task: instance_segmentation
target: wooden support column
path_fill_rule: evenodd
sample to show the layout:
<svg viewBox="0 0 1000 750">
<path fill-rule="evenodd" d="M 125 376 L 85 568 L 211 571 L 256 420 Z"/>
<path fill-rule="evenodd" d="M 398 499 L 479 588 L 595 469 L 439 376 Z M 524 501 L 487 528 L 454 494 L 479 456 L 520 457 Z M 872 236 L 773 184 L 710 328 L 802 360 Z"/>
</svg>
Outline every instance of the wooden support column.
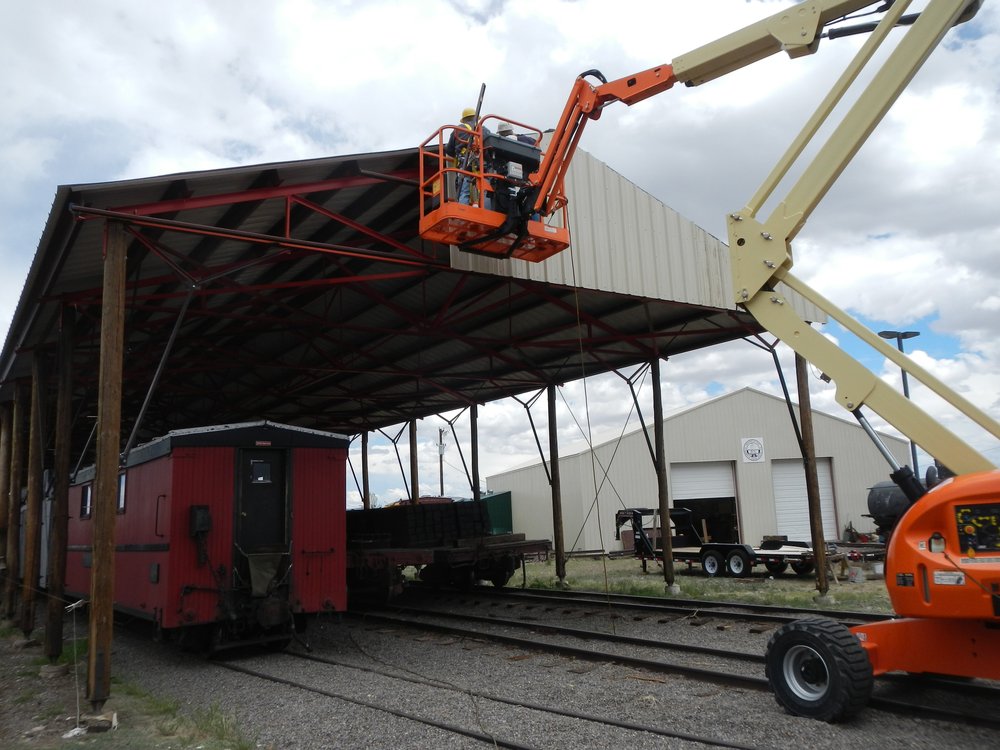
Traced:
<svg viewBox="0 0 1000 750">
<path fill-rule="evenodd" d="M 821 502 L 819 492 L 809 382 L 808 362 L 801 355 L 795 354 L 797 389 L 798 393 L 802 439 L 802 451 L 811 533 L 811 541 L 815 560 L 817 587 L 820 597 L 826 596 L 829 590 L 826 551 L 822 519 Z"/>
<path fill-rule="evenodd" d="M 411 488 L 411 503 L 416 504 L 420 495 L 419 490 L 418 456 L 417 453 L 417 422 L 415 419 L 410 421 L 409 426 L 409 449 Z"/>
<path fill-rule="evenodd" d="M 547 386 L 550 468 L 553 520 L 553 541 L 556 560 L 556 573 L 559 586 L 566 586 L 566 556 L 561 499 L 561 486 L 556 411 L 556 387 L 553 383 Z"/>
<path fill-rule="evenodd" d="M 660 522 L 660 532 L 663 560 L 664 584 L 670 590 L 675 589 L 675 573 L 672 555 L 672 529 L 670 519 L 670 508 L 668 486 L 667 463 L 663 407 L 662 402 L 660 360 L 659 356 L 654 356 L 651 361 L 651 373 L 653 389 L 653 410 L 655 453 L 655 466 Z"/>
<path fill-rule="evenodd" d="M 368 452 L 369 442 L 369 433 L 366 429 L 362 434 L 362 492 L 363 496 L 362 500 L 364 509 L 370 509 L 370 482 Z"/>
<path fill-rule="evenodd" d="M 123 224 L 109 221 L 106 228 L 101 326 L 96 455 L 92 521 L 94 529 L 92 555 L 88 667 L 88 697 L 94 710 L 99 711 L 110 694 L 111 662 L 115 568 L 115 535 L 119 466 L 124 324 L 124 300 L 126 257 L 126 237 Z"/>
<path fill-rule="evenodd" d="M 18 587 L 20 552 L 19 553 L 21 518 L 21 492 L 24 468 L 24 429 L 30 395 L 27 386 L 22 380 L 16 384 L 12 421 L 11 451 L 7 538 L 7 566 L 4 596 L 4 615 L 11 620 L 15 619 Z"/>
<path fill-rule="evenodd" d="M 472 403 L 470 407 L 470 425 L 471 459 L 472 489 L 474 500 L 480 500 L 482 496 L 479 473 L 479 451 L 478 428 L 478 403 Z"/>
<path fill-rule="evenodd" d="M 41 545 L 43 451 L 42 438 L 42 403 L 44 387 L 44 367 L 41 353 L 37 351 L 33 354 L 32 367 L 31 397 L 29 419 L 27 474 L 27 494 L 26 501 L 21 596 L 20 627 L 26 639 L 35 628 L 35 604 L 37 600 Z"/>
<path fill-rule="evenodd" d="M 6 573 L 7 532 L 9 520 L 10 494 L 12 406 L 8 401 L 0 405 L 0 572 L 4 573 L 0 577 L 0 611 L 2 611 L 2 595 L 5 590 Z"/>
<path fill-rule="evenodd" d="M 57 363 L 57 398 L 55 424 L 55 451 L 53 464 L 54 484 L 50 519 L 47 587 L 48 593 L 45 636 L 45 652 L 51 663 L 55 663 L 62 652 L 64 609 L 65 573 L 68 537 L 68 503 L 71 457 L 72 352 L 75 317 L 71 308 L 63 306 L 60 322 L 60 340 Z"/>
</svg>

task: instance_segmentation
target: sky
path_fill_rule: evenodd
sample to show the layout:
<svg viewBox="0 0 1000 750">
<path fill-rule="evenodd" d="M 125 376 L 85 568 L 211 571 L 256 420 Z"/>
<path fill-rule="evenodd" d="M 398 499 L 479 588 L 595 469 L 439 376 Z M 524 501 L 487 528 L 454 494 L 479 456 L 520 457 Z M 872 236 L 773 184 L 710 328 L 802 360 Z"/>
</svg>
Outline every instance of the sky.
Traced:
<svg viewBox="0 0 1000 750">
<path fill-rule="evenodd" d="M 17 22 L 0 27 L 0 260 L 0 331 L 6 331 L 59 185 L 101 182 L 189 171 L 413 147 L 476 101 L 481 82 L 487 85 L 483 111 L 546 128 L 555 124 L 577 74 L 597 67 L 611 80 L 653 67 L 791 5 L 783 0 L 674 0 L 663 2 L 580 0 L 421 0 L 284 0 L 280 2 L 177 0 L 167 3 L 92 0 L 88 3 L 45 2 L 19 5 Z M 794 243 L 795 273 L 872 328 L 920 331 L 904 344 L 915 360 L 997 419 L 1000 414 L 1000 95 L 1000 10 L 988 2 L 971 22 L 951 31 L 822 202 Z M 580 147 L 715 236 L 726 238 L 725 215 L 744 206 L 860 44 L 862 36 L 822 41 L 816 54 L 793 60 L 780 54 L 698 88 L 677 88 L 631 107 L 613 105 L 588 126 Z M 675 411 L 744 386 L 780 394 L 771 354 L 744 341 L 672 358 L 663 367 L 665 409 Z M 564 456 L 639 427 L 626 380 L 610 374 L 560 388 L 557 421 Z M 540 459 L 524 405 L 506 400 L 479 408 L 481 478 Z M 421 494 L 439 493 L 439 430 L 445 428 L 444 493 L 468 498 L 468 413 L 421 420 L 418 430 Z M 399 433 L 399 459 L 391 446 L 396 428 L 372 436 L 370 463 L 377 505 L 408 495 L 408 434 Z M 999 464 L 998 442 L 955 419 L 926 389 L 910 381 L 912 398 Z M 824 331 L 891 385 L 901 386 L 898 367 L 862 350 L 836 325 Z M 833 391 L 812 374 L 813 407 L 840 416 Z M 651 415 L 649 374 L 637 373 L 635 381 L 644 418 Z M 543 447 L 547 444 L 545 395 L 530 408 Z M 794 388 L 792 354 L 781 345 L 781 362 Z M 354 449 L 351 465 L 360 480 L 359 451 Z M 360 496 L 349 479 L 351 500 Z"/>
</svg>

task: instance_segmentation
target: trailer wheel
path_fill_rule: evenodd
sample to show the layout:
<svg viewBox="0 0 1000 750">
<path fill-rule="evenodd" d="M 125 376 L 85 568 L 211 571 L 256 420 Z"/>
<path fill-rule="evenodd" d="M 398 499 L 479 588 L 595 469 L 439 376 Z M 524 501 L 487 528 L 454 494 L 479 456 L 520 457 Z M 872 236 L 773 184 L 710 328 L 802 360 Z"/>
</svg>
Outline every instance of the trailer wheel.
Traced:
<svg viewBox="0 0 1000 750">
<path fill-rule="evenodd" d="M 799 562 L 795 562 L 791 563 L 792 570 L 799 576 L 806 576 L 812 573 L 815 569 L 815 565 L 813 561 L 803 561 Z"/>
<path fill-rule="evenodd" d="M 844 720 L 855 714 L 865 706 L 872 692 L 873 672 L 867 653 L 847 627 L 830 619 L 809 618 L 788 623 L 775 632 L 768 644 L 765 660 L 765 672 L 778 704 L 791 714 L 832 722 Z"/>
<path fill-rule="evenodd" d="M 766 570 L 773 575 L 779 575 L 783 573 L 787 570 L 788 566 L 787 562 L 781 561 L 769 561 L 764 563 Z"/>
<path fill-rule="evenodd" d="M 752 567 L 750 559 L 745 550 L 737 549 L 730 552 L 726 558 L 726 571 L 728 575 L 735 577 L 745 577 L 751 574 Z"/>
<path fill-rule="evenodd" d="M 703 553 L 701 557 L 701 565 L 706 574 L 710 577 L 716 577 L 725 571 L 723 556 L 718 551 L 710 550 Z"/>
</svg>

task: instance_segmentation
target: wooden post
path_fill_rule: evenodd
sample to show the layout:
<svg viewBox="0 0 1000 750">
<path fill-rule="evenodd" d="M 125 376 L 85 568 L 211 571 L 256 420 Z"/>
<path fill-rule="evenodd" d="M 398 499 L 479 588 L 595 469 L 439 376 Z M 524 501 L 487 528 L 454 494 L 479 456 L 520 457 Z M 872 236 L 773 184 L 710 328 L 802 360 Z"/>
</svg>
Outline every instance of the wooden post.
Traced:
<svg viewBox="0 0 1000 750">
<path fill-rule="evenodd" d="M 665 445 L 665 432 L 661 388 L 660 357 L 655 355 L 651 361 L 651 373 L 653 389 L 653 407 L 654 437 L 656 458 L 655 465 L 660 523 L 660 532 L 663 560 L 664 584 L 671 589 L 675 586 L 675 573 L 672 555 L 672 537 L 667 476 L 667 459 Z"/>
<path fill-rule="evenodd" d="M 35 350 L 32 361 L 32 374 L 29 424 L 27 474 L 27 493 L 25 515 L 24 546 L 22 572 L 20 627 L 26 639 L 35 628 L 35 603 L 37 596 L 40 565 L 41 539 L 43 451 L 42 440 L 42 402 L 44 387 L 44 369 L 41 352 Z"/>
<path fill-rule="evenodd" d="M 566 586 L 566 556 L 561 499 L 561 483 L 559 461 L 559 449 L 557 429 L 556 406 L 556 387 L 553 383 L 547 386 L 550 468 L 553 521 L 553 541 L 556 560 L 556 572 L 559 586 Z"/>
<path fill-rule="evenodd" d="M 362 434 L 362 492 L 363 496 L 362 500 L 364 509 L 370 509 L 370 483 L 368 455 L 369 439 L 369 433 L 366 429 Z"/>
<path fill-rule="evenodd" d="M 102 308 L 95 479 L 93 495 L 93 536 L 90 599 L 88 673 L 88 697 L 94 710 L 99 711 L 110 694 L 111 660 L 115 566 L 115 529 L 118 489 L 123 353 L 125 273 L 126 265 L 126 235 L 122 224 L 110 221 L 106 227 Z"/>
<path fill-rule="evenodd" d="M 799 402 L 803 460 L 811 533 L 811 540 L 815 561 L 818 596 L 825 596 L 829 588 L 827 572 L 827 561 L 817 474 L 809 381 L 808 364 L 801 355 L 795 354 L 797 388 Z"/>
<path fill-rule="evenodd" d="M 16 386 L 12 422 L 11 454 L 7 538 L 7 578 L 5 583 L 4 610 L 6 618 L 13 620 L 16 615 L 20 556 L 19 552 L 21 519 L 21 491 L 24 467 L 24 423 L 28 408 L 28 391 L 23 381 L 19 381 Z"/>
<path fill-rule="evenodd" d="M 480 500 L 482 496 L 479 478 L 479 451 L 478 428 L 478 404 L 474 402 L 470 407 L 470 425 L 471 459 L 472 491 L 474 500 Z"/>
<path fill-rule="evenodd" d="M 411 488 L 411 503 L 416 504 L 419 497 L 419 479 L 418 466 L 417 443 L 417 422 L 415 419 L 410 421 L 409 426 L 409 441 Z"/>
<path fill-rule="evenodd" d="M 72 353 L 75 318 L 71 308 L 63 306 L 60 322 L 60 341 L 57 365 L 58 374 L 55 428 L 55 452 L 53 464 L 54 481 L 49 534 L 49 547 L 47 584 L 48 594 L 45 636 L 45 650 L 50 662 L 55 663 L 61 654 L 63 633 L 65 576 L 68 536 L 68 500 L 70 476 L 71 454 Z"/>
<path fill-rule="evenodd" d="M 10 402 L 0 403 L 0 572 L 4 573 L 0 577 L 0 611 L 2 611 L 2 596 L 6 583 L 6 567 L 7 533 L 9 520 L 10 492 L 12 409 Z"/>
</svg>

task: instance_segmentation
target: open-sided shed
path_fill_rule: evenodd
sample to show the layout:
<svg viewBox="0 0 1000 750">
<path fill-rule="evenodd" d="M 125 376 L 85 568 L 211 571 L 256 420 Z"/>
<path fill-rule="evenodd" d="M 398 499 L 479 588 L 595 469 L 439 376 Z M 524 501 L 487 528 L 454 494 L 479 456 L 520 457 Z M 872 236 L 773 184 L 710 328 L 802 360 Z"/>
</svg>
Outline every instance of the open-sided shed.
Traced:
<svg viewBox="0 0 1000 750">
<path fill-rule="evenodd" d="M 475 406 L 490 400 L 548 388 L 552 414 L 554 386 L 574 379 L 644 362 L 658 363 L 661 358 L 759 332 L 758 324 L 731 303 L 728 254 L 721 243 L 586 154 L 578 155 L 568 183 L 573 248 L 540 264 L 486 259 L 422 240 L 417 233 L 418 150 L 410 149 L 59 188 L 0 357 L 0 476 L 0 498 L 18 498 L 27 485 L 27 540 L 37 538 L 44 453 L 54 443 L 56 519 L 72 464 L 95 462 L 95 524 L 112 530 L 94 537 L 94 570 L 114 556 L 114 502 L 119 464 L 134 445 L 176 429 L 263 419 L 352 435 L 464 406 L 473 409 L 473 477 L 476 473 Z M 107 694 L 108 625 L 111 589 L 93 593 L 90 700 L 100 703 Z M 13 612 L 18 512 L 8 506 L 0 514 L 7 522 L 8 612 Z M 30 582 L 37 571 L 37 553 L 29 542 L 20 572 Z M 23 623 L 34 617 L 30 596 L 22 594 Z M 558 477 L 553 477 L 553 514 L 558 517 Z M 51 385 L 56 385 L 55 410 L 49 409 Z M 562 562 L 560 533 L 556 535 L 557 564 Z"/>
</svg>

